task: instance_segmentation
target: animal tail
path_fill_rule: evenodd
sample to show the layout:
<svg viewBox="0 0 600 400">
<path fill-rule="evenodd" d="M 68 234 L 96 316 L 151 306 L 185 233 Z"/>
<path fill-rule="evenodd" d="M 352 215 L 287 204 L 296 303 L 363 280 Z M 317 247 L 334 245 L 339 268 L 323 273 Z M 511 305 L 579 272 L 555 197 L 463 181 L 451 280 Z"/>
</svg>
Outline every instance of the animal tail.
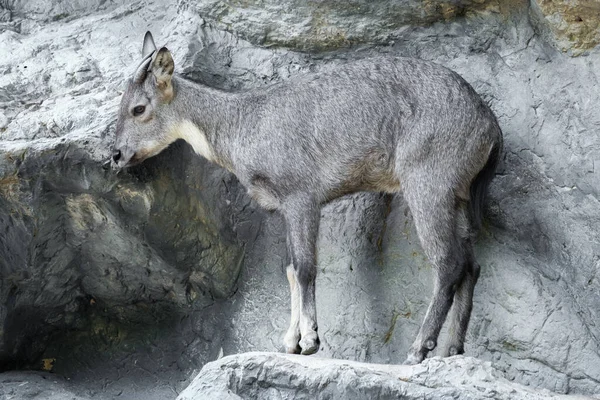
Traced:
<svg viewBox="0 0 600 400">
<path fill-rule="evenodd" d="M 495 171 L 500 158 L 502 142 L 498 141 L 494 145 L 490 152 L 487 162 L 474 179 L 470 187 L 470 213 L 472 226 L 477 230 L 481 228 L 483 216 L 483 209 L 485 198 L 489 185 L 495 174 Z"/>
</svg>

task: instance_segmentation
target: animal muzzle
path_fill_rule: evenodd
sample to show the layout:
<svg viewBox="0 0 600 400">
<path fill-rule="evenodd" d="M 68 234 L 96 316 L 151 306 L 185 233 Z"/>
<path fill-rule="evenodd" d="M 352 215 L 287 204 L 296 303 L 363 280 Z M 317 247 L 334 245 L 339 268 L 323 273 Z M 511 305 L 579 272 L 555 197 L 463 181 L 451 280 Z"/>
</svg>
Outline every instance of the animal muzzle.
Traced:
<svg viewBox="0 0 600 400">
<path fill-rule="evenodd" d="M 123 152 L 119 149 L 115 148 L 112 152 L 111 157 L 103 163 L 103 168 L 106 170 L 111 169 L 115 170 L 119 170 L 131 164 L 131 157 L 125 157 Z"/>
<path fill-rule="evenodd" d="M 121 150 L 117 149 L 114 149 L 112 155 L 112 160 L 116 162 L 114 163 L 118 163 L 121 158 L 122 158 L 122 154 Z"/>
</svg>

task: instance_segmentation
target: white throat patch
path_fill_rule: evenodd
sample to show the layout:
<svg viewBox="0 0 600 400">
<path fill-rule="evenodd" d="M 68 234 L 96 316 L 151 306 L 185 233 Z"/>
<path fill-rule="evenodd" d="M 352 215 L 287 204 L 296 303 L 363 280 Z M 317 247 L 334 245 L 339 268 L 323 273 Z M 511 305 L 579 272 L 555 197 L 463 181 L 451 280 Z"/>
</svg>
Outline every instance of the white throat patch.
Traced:
<svg viewBox="0 0 600 400">
<path fill-rule="evenodd" d="M 195 152 L 210 161 L 213 161 L 214 155 L 213 151 L 206 137 L 205 133 L 201 130 L 192 122 L 188 120 L 184 120 L 174 125 L 170 132 L 175 139 L 182 139 L 192 146 Z"/>
</svg>

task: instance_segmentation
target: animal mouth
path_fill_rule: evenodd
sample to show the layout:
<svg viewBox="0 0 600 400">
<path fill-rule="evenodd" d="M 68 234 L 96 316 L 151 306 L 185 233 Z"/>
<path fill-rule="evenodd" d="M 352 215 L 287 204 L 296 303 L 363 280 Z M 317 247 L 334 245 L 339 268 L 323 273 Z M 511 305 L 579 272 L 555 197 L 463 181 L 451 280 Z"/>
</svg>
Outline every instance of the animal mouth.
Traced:
<svg viewBox="0 0 600 400">
<path fill-rule="evenodd" d="M 123 165 L 123 167 L 128 167 L 133 166 L 139 164 L 145 160 L 147 158 L 148 158 L 145 154 L 141 154 L 138 152 L 139 153 L 134 153 L 134 155 L 130 158 L 128 162 Z"/>
<path fill-rule="evenodd" d="M 112 161 L 112 158 L 103 163 L 103 168 L 106 169 L 112 168 L 114 170 L 121 170 L 137 165 L 141 163 L 147 159 L 152 157 L 156 155 L 162 151 L 162 147 L 158 149 L 148 150 L 141 150 L 133 154 L 129 160 L 125 161 L 119 160 L 119 162 Z"/>
<path fill-rule="evenodd" d="M 128 163 L 127 162 L 127 166 L 137 165 L 138 164 L 161 153 L 169 145 L 156 145 L 149 147 L 145 148 L 133 154 Z"/>
</svg>

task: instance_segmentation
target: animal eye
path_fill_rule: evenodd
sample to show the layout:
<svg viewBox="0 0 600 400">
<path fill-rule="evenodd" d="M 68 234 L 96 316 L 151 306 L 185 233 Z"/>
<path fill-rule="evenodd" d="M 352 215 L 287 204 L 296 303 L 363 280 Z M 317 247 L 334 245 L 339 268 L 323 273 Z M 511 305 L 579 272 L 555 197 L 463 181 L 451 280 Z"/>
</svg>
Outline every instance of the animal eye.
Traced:
<svg viewBox="0 0 600 400">
<path fill-rule="evenodd" d="M 134 107 L 133 112 L 133 114 L 134 116 L 138 116 L 144 113 L 145 109 L 145 106 L 140 106 L 142 105 Z"/>
</svg>

